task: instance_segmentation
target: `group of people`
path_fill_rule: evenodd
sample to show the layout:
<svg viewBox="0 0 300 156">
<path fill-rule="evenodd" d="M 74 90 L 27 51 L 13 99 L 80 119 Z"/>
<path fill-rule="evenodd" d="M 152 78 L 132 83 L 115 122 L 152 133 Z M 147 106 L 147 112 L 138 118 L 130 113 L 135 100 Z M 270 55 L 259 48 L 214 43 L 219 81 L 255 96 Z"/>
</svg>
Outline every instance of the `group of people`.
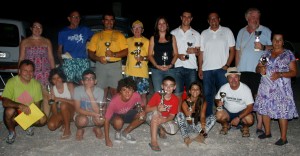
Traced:
<svg viewBox="0 0 300 156">
<path fill-rule="evenodd" d="M 150 126 L 151 141 L 148 146 L 155 151 L 161 151 L 158 141 L 157 135 L 162 139 L 168 138 L 166 134 L 175 134 L 180 130 L 184 143 L 188 146 L 193 140 L 203 142 L 214 124 L 218 121 L 222 126 L 220 134 L 226 135 L 232 126 L 240 127 L 241 132 L 243 137 L 250 137 L 249 128 L 254 122 L 253 112 L 256 112 L 258 138 L 263 139 L 272 137 L 270 125 L 272 119 L 279 119 L 281 136 L 275 145 L 283 145 L 288 143 L 286 135 L 288 126 L 288 120 L 298 117 L 291 86 L 291 77 L 295 76 L 297 71 L 295 57 L 292 52 L 284 48 L 283 34 L 274 32 L 272 38 L 270 29 L 260 24 L 260 11 L 254 7 L 246 10 L 245 17 L 249 24 L 240 30 L 236 41 L 230 28 L 219 25 L 221 20 L 217 12 L 210 12 L 207 19 L 209 28 L 199 33 L 190 26 L 193 19 L 191 11 L 185 9 L 181 15 L 181 25 L 170 32 L 167 19 L 162 16 L 158 17 L 155 23 L 154 34 L 148 39 L 142 35 L 144 28 L 143 23 L 137 19 L 132 25 L 132 37 L 127 38 L 120 32 L 114 29 L 115 17 L 112 12 L 106 12 L 102 17 L 104 29 L 94 34 L 89 28 L 80 25 L 80 15 L 78 11 L 72 11 L 67 18 L 71 24 L 59 31 L 58 40 L 58 56 L 61 67 L 55 68 L 52 46 L 50 40 L 41 36 L 43 29 L 41 23 L 36 21 L 31 27 L 32 35 L 21 42 L 18 75 L 9 80 L 2 95 L 5 112 L 4 120 L 9 132 L 6 142 L 12 144 L 16 137 L 14 117 L 20 113 L 30 114 L 29 104 L 37 104 L 46 115 L 33 125 L 42 126 L 46 124 L 51 132 L 60 128 L 63 133 L 60 139 L 67 139 L 71 137 L 70 121 L 74 121 L 77 128 L 76 140 L 83 140 L 85 127 L 93 127 L 93 131 L 98 139 L 105 138 L 106 146 L 113 147 L 109 134 L 111 125 L 115 132 L 114 142 L 124 141 L 135 144 L 136 140 L 130 133 L 146 121 Z M 148 102 L 147 95 L 150 87 L 149 72 L 151 70 L 154 93 Z M 125 75 L 122 75 L 121 61 L 122 57 L 127 57 L 125 69 Z M 96 61 L 95 72 L 91 70 L 89 64 L 89 59 Z M 255 31 L 261 31 L 260 41 L 255 41 Z M 26 134 L 33 135 L 33 127 L 26 129 Z M 187 98 L 181 98 L 185 87 L 188 94 Z M 194 138 L 189 138 L 191 132 L 199 134 Z M 47 87 L 50 83 L 52 87 L 49 95 Z M 234 60 L 237 67 L 230 67 Z M 107 99 L 109 93 L 112 98 L 109 102 Z M 259 60 L 263 59 L 268 60 L 266 63 Z M 148 61 L 153 65 L 148 68 Z M 125 123 L 129 123 L 127 127 L 123 128 Z M 49 104 L 50 99 L 55 102 Z"/>
</svg>

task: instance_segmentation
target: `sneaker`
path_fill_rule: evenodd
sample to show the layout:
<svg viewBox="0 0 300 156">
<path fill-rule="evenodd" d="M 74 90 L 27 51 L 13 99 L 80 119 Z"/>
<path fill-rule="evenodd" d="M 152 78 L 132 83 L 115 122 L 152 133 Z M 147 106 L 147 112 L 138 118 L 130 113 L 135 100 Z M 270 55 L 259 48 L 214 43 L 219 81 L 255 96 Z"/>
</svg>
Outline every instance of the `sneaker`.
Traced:
<svg viewBox="0 0 300 156">
<path fill-rule="evenodd" d="M 124 140 L 128 143 L 132 143 L 132 144 L 136 143 L 136 139 L 131 136 L 130 134 L 126 134 L 126 136 L 124 132 L 122 132 L 121 135 L 123 140 Z"/>
<path fill-rule="evenodd" d="M 15 132 L 14 131 L 10 131 L 6 139 L 6 143 L 10 144 L 14 143 L 16 136 Z"/>
<path fill-rule="evenodd" d="M 121 142 L 121 133 L 116 131 L 115 134 L 115 140 L 113 141 L 117 142 Z"/>
<path fill-rule="evenodd" d="M 30 128 L 26 129 L 26 135 L 31 136 L 35 135 L 34 134 L 33 127 L 28 127 Z"/>
</svg>

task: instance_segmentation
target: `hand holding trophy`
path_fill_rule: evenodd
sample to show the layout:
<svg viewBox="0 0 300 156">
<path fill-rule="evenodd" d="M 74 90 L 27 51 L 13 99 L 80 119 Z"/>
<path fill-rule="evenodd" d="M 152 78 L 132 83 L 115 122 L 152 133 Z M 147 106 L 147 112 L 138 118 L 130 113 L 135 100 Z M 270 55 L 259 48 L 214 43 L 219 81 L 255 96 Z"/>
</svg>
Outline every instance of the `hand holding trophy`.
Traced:
<svg viewBox="0 0 300 156">
<path fill-rule="evenodd" d="M 264 66 L 261 68 L 266 68 L 266 66 L 269 60 L 268 57 L 264 57 L 266 56 L 260 58 L 260 63 Z M 263 74 L 262 75 L 262 76 L 266 76 L 266 69 Z"/>
<path fill-rule="evenodd" d="M 104 120 L 105 118 L 106 109 L 108 102 L 102 101 L 98 102 L 97 102 L 99 109 L 99 116 L 100 120 Z"/>
<path fill-rule="evenodd" d="M 192 119 L 192 111 L 193 109 L 192 108 L 194 104 L 194 102 L 193 101 L 189 101 L 187 100 L 186 102 L 188 106 L 188 110 L 191 114 L 191 115 L 187 116 L 187 118 L 186 119 L 189 124 L 192 124 L 193 118 Z"/>
<path fill-rule="evenodd" d="M 144 111 L 142 105 L 141 107 L 141 103 L 137 102 L 135 105 L 136 109 L 137 109 L 138 113 L 140 113 Z M 144 120 L 144 117 L 142 116 L 139 117 L 140 120 Z"/>
<path fill-rule="evenodd" d="M 48 102 L 49 105 L 51 105 L 55 103 L 55 102 L 52 98 L 51 87 L 48 83 L 48 85 L 46 85 L 46 88 L 50 97 L 50 98 Z"/>
<path fill-rule="evenodd" d="M 168 57 L 167 52 L 164 52 L 162 56 L 163 64 L 164 68 L 166 66 L 166 62 L 168 59 Z"/>
<path fill-rule="evenodd" d="M 223 109 L 224 101 L 225 96 L 226 98 L 226 93 L 224 92 L 220 92 L 221 99 L 220 100 L 223 104 L 222 106 L 218 106 L 217 109 L 217 111 L 222 111 Z"/>
<path fill-rule="evenodd" d="M 188 48 L 191 48 L 193 45 L 193 43 L 189 42 L 187 42 Z M 186 54 L 185 57 L 185 59 L 189 59 L 189 54 Z"/>
<path fill-rule="evenodd" d="M 107 51 L 111 49 L 109 48 L 111 44 L 111 42 L 105 42 L 106 50 Z M 110 57 L 106 56 L 106 59 L 107 61 L 110 60 Z"/>
<path fill-rule="evenodd" d="M 263 31 L 255 31 L 255 42 L 260 42 L 260 36 L 262 32 Z M 260 51 L 260 49 L 255 48 L 254 51 Z"/>
<path fill-rule="evenodd" d="M 164 106 L 164 110 L 162 111 L 166 111 L 168 106 L 167 107 L 164 103 L 164 96 L 166 95 L 166 91 L 162 90 L 157 92 L 161 95 L 161 99 L 160 104 Z"/>
<path fill-rule="evenodd" d="M 135 57 L 136 57 L 138 61 L 136 63 L 135 67 L 140 68 L 141 68 L 141 61 L 139 60 L 141 51 L 141 47 L 143 46 L 143 42 L 135 42 L 135 45 L 137 49 L 130 53 L 133 55 L 135 55 Z"/>
</svg>

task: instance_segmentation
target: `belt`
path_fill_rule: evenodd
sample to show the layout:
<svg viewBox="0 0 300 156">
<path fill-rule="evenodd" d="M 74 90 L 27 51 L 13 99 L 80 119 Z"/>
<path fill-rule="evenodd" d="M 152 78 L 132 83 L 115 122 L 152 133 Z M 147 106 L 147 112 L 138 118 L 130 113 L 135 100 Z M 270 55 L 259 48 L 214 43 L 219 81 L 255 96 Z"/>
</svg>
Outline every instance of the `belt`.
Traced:
<svg viewBox="0 0 300 156">
<path fill-rule="evenodd" d="M 120 62 L 120 60 L 118 61 L 107 61 L 107 63 L 115 63 Z"/>
</svg>

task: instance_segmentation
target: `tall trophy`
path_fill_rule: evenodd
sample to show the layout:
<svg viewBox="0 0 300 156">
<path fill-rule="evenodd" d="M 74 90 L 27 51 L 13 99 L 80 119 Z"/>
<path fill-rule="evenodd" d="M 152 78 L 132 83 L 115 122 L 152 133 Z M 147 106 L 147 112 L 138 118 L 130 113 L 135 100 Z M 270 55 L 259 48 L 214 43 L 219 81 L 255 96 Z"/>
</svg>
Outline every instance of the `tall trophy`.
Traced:
<svg viewBox="0 0 300 156">
<path fill-rule="evenodd" d="M 157 92 L 161 95 L 161 99 L 160 104 L 162 104 L 164 106 L 165 110 L 163 111 L 165 111 L 170 107 L 164 104 L 164 96 L 166 95 L 166 91 L 162 90 Z"/>
<path fill-rule="evenodd" d="M 105 119 L 105 115 L 106 109 L 108 102 L 102 101 L 98 102 L 97 102 L 99 109 L 99 116 L 100 120 L 104 120 Z"/>
<path fill-rule="evenodd" d="M 50 94 L 50 100 L 49 98 L 48 104 L 51 105 L 55 103 L 54 99 L 53 101 L 51 94 L 52 96 L 51 91 L 51 87 L 48 83 L 48 85 L 46 85 L 46 89 L 47 89 L 49 96 Z"/>
<path fill-rule="evenodd" d="M 190 112 L 192 112 L 192 108 L 194 104 L 194 102 L 192 101 L 186 101 L 186 102 L 188 106 L 188 111 Z M 192 123 L 192 115 L 188 115 L 190 116 L 187 116 L 186 120 L 190 123 Z M 192 114 L 193 113 L 191 113 L 191 114 Z"/>
<path fill-rule="evenodd" d="M 260 36 L 262 32 L 263 31 L 255 31 L 255 42 L 260 42 Z M 255 47 L 254 51 L 260 51 L 260 49 L 256 49 Z"/>
<path fill-rule="evenodd" d="M 187 42 L 188 48 L 190 48 L 194 45 L 193 44 L 192 42 Z M 186 54 L 185 57 L 185 59 L 189 59 L 189 54 Z"/>
<path fill-rule="evenodd" d="M 260 58 L 260 63 L 264 66 L 266 66 L 269 60 L 268 57 L 264 57 L 266 56 Z M 267 75 L 265 74 L 263 75 L 261 76 L 263 76 Z"/>
<path fill-rule="evenodd" d="M 166 62 L 168 59 L 167 52 L 164 52 L 162 56 L 163 64 L 163 66 L 166 66 Z"/>
<path fill-rule="evenodd" d="M 142 105 L 141 107 L 141 103 L 137 102 L 135 105 L 136 109 L 137 109 L 138 113 L 140 113 L 144 111 Z M 142 120 L 145 118 L 142 116 L 140 116 L 139 119 Z"/>
<path fill-rule="evenodd" d="M 226 93 L 224 92 L 220 92 L 221 99 L 220 100 L 222 103 L 223 101 L 223 105 L 222 106 L 218 106 L 217 109 L 217 111 L 219 111 L 223 110 L 224 101 L 225 101 L 224 98 L 226 97 Z"/>
<path fill-rule="evenodd" d="M 140 68 L 141 68 L 141 61 L 139 61 L 139 59 L 141 51 L 141 47 L 143 46 L 143 42 L 135 42 L 135 45 L 137 49 L 130 53 L 135 56 L 138 60 L 135 65 L 135 67 Z"/>
<path fill-rule="evenodd" d="M 106 50 L 107 51 L 111 49 L 109 48 L 111 44 L 111 42 L 105 42 Z M 110 60 L 110 57 L 106 56 L 106 60 Z"/>
</svg>

